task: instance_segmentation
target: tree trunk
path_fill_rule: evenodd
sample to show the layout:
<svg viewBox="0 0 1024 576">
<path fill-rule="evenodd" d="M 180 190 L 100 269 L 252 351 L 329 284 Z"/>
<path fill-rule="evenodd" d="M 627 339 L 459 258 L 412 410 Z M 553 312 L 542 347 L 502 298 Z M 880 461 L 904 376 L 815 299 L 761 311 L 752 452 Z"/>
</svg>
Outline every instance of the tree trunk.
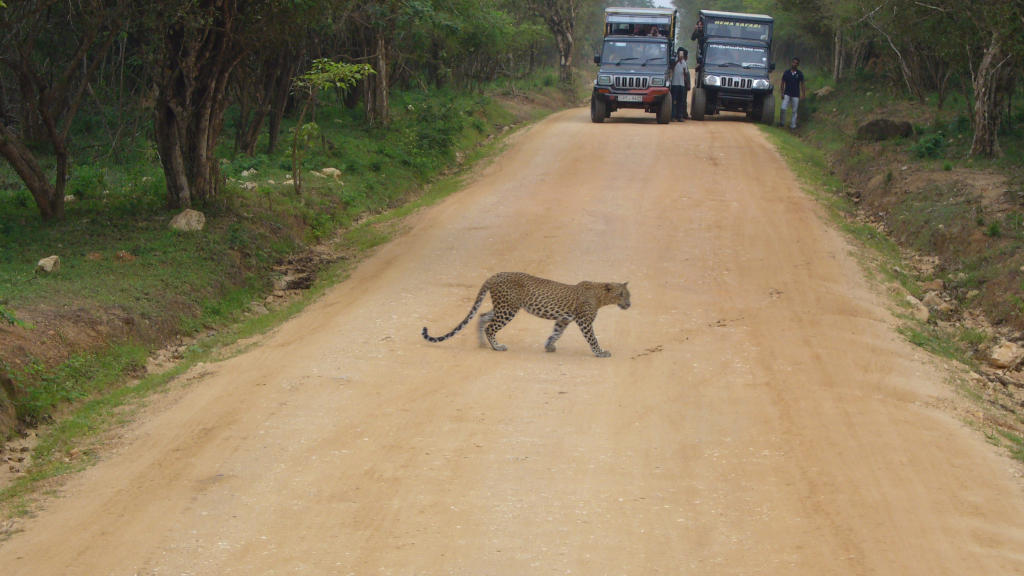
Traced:
<svg viewBox="0 0 1024 576">
<path fill-rule="evenodd" d="M 388 47 L 384 33 L 380 31 L 374 31 L 374 39 L 377 52 L 373 55 L 376 73 L 364 79 L 364 94 L 366 102 L 366 115 L 368 123 L 386 125 L 390 122 L 389 106 L 388 57 Z"/>
<path fill-rule="evenodd" d="M 1008 63 L 1012 57 L 1005 49 L 1003 41 L 998 33 L 993 33 L 991 41 L 983 57 L 973 80 L 974 109 L 973 113 L 974 133 L 970 156 L 994 157 L 1000 154 L 998 139 L 998 129 L 1001 116 L 1002 88 L 1010 74 L 1011 68 Z"/>
<path fill-rule="evenodd" d="M 567 84 L 571 82 L 572 60 L 574 45 L 574 32 L 580 0 L 531 0 L 530 5 L 542 17 L 555 39 L 559 52 L 560 78 L 562 82 Z"/>
<path fill-rule="evenodd" d="M 167 205 L 173 209 L 190 207 L 196 202 L 205 202 L 215 197 L 219 182 L 219 166 L 213 153 L 223 127 L 224 113 L 228 104 L 227 91 L 230 74 L 243 55 L 235 40 L 233 27 L 238 8 L 233 0 L 206 0 L 197 3 L 196 10 L 200 13 L 186 16 L 169 26 L 164 38 L 165 48 L 163 71 L 160 76 L 155 113 L 155 134 L 167 185 Z M 192 16 L 202 16 L 191 21 L 204 22 L 199 26 L 192 27 L 185 21 Z"/>
<path fill-rule="evenodd" d="M 64 217 L 64 197 L 63 190 L 59 195 L 30 151 L 4 125 L 0 124 L 0 154 L 13 168 L 33 196 L 41 217 L 45 221 L 58 220 Z"/>
<path fill-rule="evenodd" d="M 270 105 L 270 112 L 268 126 L 268 138 L 267 155 L 275 154 L 279 140 L 283 118 L 289 102 L 293 77 L 297 74 L 298 67 L 303 58 L 303 54 L 299 53 L 291 56 L 283 56 L 279 59 L 275 68 L 273 83 L 274 87 Z"/>
<path fill-rule="evenodd" d="M 841 28 L 837 27 L 834 33 L 833 44 L 833 73 L 832 75 L 833 83 L 838 83 L 842 77 L 843 59 L 843 52 L 842 33 Z"/>
<path fill-rule="evenodd" d="M 254 74 L 263 79 L 260 89 L 248 89 L 244 86 L 240 87 L 240 92 L 243 96 L 240 100 L 240 117 L 237 150 L 249 156 L 255 154 L 255 148 L 265 123 L 267 124 L 268 141 L 267 154 L 274 154 L 278 143 L 281 125 L 288 102 L 292 80 L 295 75 L 301 56 L 290 49 L 275 51 L 275 56 L 268 58 L 258 64 L 259 71 Z M 243 79 L 241 83 L 247 82 Z"/>
<path fill-rule="evenodd" d="M 556 33 L 556 41 L 560 54 L 560 80 L 564 83 L 570 83 L 572 78 L 572 57 L 574 46 L 574 40 L 571 30 L 564 30 L 560 33 Z"/>
<path fill-rule="evenodd" d="M 16 58 L 3 58 L 0 62 L 13 72 L 22 95 L 24 121 L 19 134 L 0 122 L 0 155 L 8 160 L 33 196 L 43 220 L 58 220 L 64 217 L 64 201 L 70 163 L 69 142 L 71 125 L 84 97 L 89 83 L 103 57 L 90 58 L 93 52 L 106 55 L 120 29 L 117 24 L 108 27 L 109 16 L 106 12 L 75 11 L 76 5 L 64 16 L 80 23 L 82 33 L 69 39 L 74 51 L 50 63 L 53 54 L 42 55 L 36 48 L 36 41 L 49 33 L 42 21 L 15 45 Z M 52 184 L 25 142 L 30 139 L 45 140 L 51 145 L 56 164 Z"/>
<path fill-rule="evenodd" d="M 181 112 L 175 109 L 171 102 L 165 101 L 162 97 L 158 100 L 155 112 L 155 138 L 159 155 L 165 176 L 168 208 L 187 208 L 192 206 L 192 195 L 188 177 L 185 166 L 186 162 L 184 155 L 184 134 L 186 130 L 185 123 L 180 117 Z"/>
</svg>

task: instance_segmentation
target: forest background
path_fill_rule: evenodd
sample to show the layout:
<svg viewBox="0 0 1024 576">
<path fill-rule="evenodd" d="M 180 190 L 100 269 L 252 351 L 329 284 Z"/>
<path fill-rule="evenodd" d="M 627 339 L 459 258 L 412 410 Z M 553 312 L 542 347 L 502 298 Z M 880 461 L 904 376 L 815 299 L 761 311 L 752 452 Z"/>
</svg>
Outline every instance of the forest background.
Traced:
<svg viewBox="0 0 1024 576">
<path fill-rule="evenodd" d="M 203 337 L 242 320 L 273 315 L 273 294 L 314 286 L 326 263 L 354 261 L 353 251 L 385 241 L 390 231 L 371 217 L 409 202 L 474 158 L 506 128 L 557 108 L 578 105 L 589 96 L 592 55 L 600 50 L 603 10 L 608 5 L 676 7 L 681 15 L 677 43 L 695 52 L 689 35 L 699 8 L 764 13 L 776 17 L 774 56 L 781 70 L 798 54 L 814 85 L 865 98 L 827 105 L 840 116 L 832 125 L 852 122 L 846 110 L 865 117 L 864 102 L 881 109 L 909 103 L 916 106 L 914 135 L 895 152 L 956 167 L 973 160 L 1020 178 L 1020 82 L 1024 61 L 1024 1 L 903 0 L 677 0 L 673 2 L 574 0 L 177 0 L 155 3 L 126 0 L 2 0 L 0 4 L 0 277 L 0 437 L 59 419 L 73 407 L 120 389 L 126 374 L 140 374 L 154 350 L 179 341 L 177 357 L 204 351 Z M 993 310 L 1001 323 L 1024 327 L 1023 261 L 1013 276 L 991 284 L 1012 306 Z M 1024 219 L 1016 207 L 998 222 L 971 215 L 988 240 L 1015 241 Z M 203 211 L 208 223 L 201 235 L 169 231 L 166 221 L 188 207 Z M 826 103 L 812 96 L 803 108 L 808 140 L 829 119 Z M 57 275 L 38 272 L 38 260 L 59 253 L 63 267 Z M 320 260 L 309 249 L 340 237 L 345 244 Z M 833 136 L 826 148 L 856 160 L 846 140 Z M 963 283 L 965 294 L 992 278 L 979 273 Z"/>
</svg>

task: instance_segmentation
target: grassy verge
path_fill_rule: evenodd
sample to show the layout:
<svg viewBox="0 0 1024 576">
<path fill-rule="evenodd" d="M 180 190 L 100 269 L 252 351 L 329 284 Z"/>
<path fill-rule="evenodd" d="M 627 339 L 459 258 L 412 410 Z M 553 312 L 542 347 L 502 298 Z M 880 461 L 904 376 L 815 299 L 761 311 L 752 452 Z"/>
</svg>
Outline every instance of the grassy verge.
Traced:
<svg viewBox="0 0 1024 576">
<path fill-rule="evenodd" d="M 262 333 L 296 313 L 345 276 L 360 259 L 398 232 L 401 218 L 458 190 L 467 171 L 499 150 L 508 127 L 532 121 L 577 101 L 560 90 L 554 73 L 548 72 L 513 86 L 506 81 L 473 93 L 440 92 L 395 94 L 393 126 L 383 130 L 366 127 L 359 112 L 339 106 L 320 108 L 317 119 L 323 139 L 312 144 L 305 155 L 305 186 L 301 196 L 283 182 L 290 177 L 291 159 L 287 154 L 236 156 L 225 145 L 220 152 L 227 185 L 221 196 L 201 209 L 207 214 L 207 228 L 200 234 L 179 234 L 166 229 L 171 215 L 163 207 L 163 181 L 156 164 L 82 163 L 74 172 L 71 189 L 75 196 L 64 222 L 45 224 L 37 220 L 28 195 L 0 170 L 0 311 L 10 331 L 20 334 L 22 349 L 0 347 L 0 375 L 11 381 L 17 413 L 22 422 L 43 424 L 29 470 L 0 493 L 0 507 L 8 516 L 29 512 L 40 489 L 57 477 L 92 464 L 107 430 L 131 417 L 138 403 L 199 362 L 207 362 L 238 351 L 234 343 Z M 342 258 L 317 270 L 315 282 L 299 296 L 280 306 L 262 306 L 274 283 L 275 265 L 317 243 L 328 243 Z M 181 360 L 165 373 L 141 377 L 146 359 L 154 349 L 181 336 L 193 337 Z M 35 260 L 52 252 L 62 255 L 61 273 L 44 277 L 34 274 Z M 107 331 L 108 338 L 81 339 L 78 331 Z M 324 166 L 339 169 L 340 178 L 313 175 Z"/>
</svg>

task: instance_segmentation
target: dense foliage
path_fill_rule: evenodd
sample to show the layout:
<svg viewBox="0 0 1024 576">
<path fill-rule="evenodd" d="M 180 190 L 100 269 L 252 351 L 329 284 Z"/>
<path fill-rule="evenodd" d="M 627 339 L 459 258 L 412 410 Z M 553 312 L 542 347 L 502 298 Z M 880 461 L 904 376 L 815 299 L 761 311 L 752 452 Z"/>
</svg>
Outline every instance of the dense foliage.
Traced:
<svg viewBox="0 0 1024 576">
<path fill-rule="evenodd" d="M 571 59 L 566 53 L 565 28 L 572 32 L 577 13 L 601 11 L 597 1 L 565 0 L 538 3 L 526 0 L 184 0 L 156 3 L 126 0 L 20 0 L 0 8 L 0 155 L 34 200 L 43 220 L 61 220 L 73 165 L 94 161 L 96 147 L 106 151 L 104 161 L 158 161 L 162 168 L 168 208 L 207 204 L 225 192 L 217 151 L 226 130 L 235 132 L 235 151 L 252 157 L 262 140 L 265 153 L 273 154 L 281 143 L 284 118 L 310 108 L 318 97 L 342 96 L 346 106 L 361 108 L 365 124 L 385 128 L 392 122 L 392 90 L 470 89 L 500 78 L 521 79 L 541 67 L 562 61 L 566 80 Z M 351 82 L 337 83 L 332 91 L 308 90 L 299 80 L 318 63 L 331 62 L 361 71 Z M 558 13 L 560 29 L 555 27 L 546 13 Z M 136 157 L 139 149 L 152 150 L 147 158 Z"/>
</svg>

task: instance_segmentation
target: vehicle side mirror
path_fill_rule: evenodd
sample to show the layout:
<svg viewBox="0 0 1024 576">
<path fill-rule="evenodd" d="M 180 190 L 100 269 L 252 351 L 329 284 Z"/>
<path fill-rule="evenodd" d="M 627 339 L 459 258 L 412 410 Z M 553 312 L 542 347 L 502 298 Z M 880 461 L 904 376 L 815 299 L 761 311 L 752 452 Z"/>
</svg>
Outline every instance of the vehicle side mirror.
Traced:
<svg viewBox="0 0 1024 576">
<path fill-rule="evenodd" d="M 771 64 L 770 62 L 769 69 L 770 71 L 774 71 L 776 69 L 776 65 L 773 61 Z"/>
<path fill-rule="evenodd" d="M 600 64 L 601 62 L 601 55 L 599 54 L 595 54 L 593 60 L 595 64 Z"/>
</svg>

